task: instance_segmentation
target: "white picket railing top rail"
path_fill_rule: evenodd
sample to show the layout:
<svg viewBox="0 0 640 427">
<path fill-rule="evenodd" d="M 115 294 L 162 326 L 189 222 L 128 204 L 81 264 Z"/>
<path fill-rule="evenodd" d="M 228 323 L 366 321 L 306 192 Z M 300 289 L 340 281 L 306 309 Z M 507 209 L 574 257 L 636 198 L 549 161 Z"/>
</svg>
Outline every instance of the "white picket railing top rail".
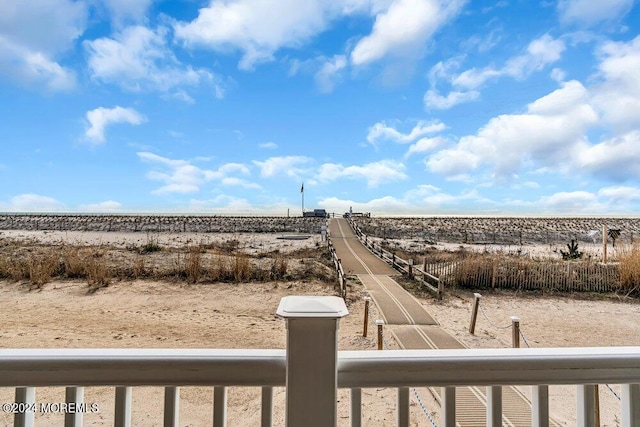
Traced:
<svg viewBox="0 0 640 427">
<path fill-rule="evenodd" d="M 284 386 L 286 375 L 286 350 L 222 349 L 0 349 L 0 387 L 30 386 L 34 387 L 49 386 L 180 386 L 216 385 L 233 386 Z"/>
<path fill-rule="evenodd" d="M 591 347 L 585 348 L 479 349 L 435 350 L 339 351 L 337 359 L 338 388 L 433 386 L 540 385 L 622 383 L 640 383 L 640 347 Z M 0 354 L 0 387 L 84 386 L 284 386 L 286 381 L 286 350 L 149 349 L 1 349 Z"/>
</svg>

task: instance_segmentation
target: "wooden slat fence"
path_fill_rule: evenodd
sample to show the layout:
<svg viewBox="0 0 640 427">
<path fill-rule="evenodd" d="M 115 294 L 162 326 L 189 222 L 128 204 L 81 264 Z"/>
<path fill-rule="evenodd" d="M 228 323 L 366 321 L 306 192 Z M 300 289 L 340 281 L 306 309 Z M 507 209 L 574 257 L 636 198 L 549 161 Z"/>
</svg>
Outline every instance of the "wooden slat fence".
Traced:
<svg viewBox="0 0 640 427">
<path fill-rule="evenodd" d="M 471 257 L 464 259 L 450 262 L 426 263 L 426 272 L 438 277 L 446 286 L 455 286 L 476 289 L 486 289 L 491 288 L 506 289 L 571 291 L 592 292 L 614 292 L 620 289 L 620 275 L 619 266 L 615 264 L 605 264 L 589 262 L 578 262 L 572 261 L 558 262 L 523 260 L 509 258 L 487 257 Z"/>
</svg>

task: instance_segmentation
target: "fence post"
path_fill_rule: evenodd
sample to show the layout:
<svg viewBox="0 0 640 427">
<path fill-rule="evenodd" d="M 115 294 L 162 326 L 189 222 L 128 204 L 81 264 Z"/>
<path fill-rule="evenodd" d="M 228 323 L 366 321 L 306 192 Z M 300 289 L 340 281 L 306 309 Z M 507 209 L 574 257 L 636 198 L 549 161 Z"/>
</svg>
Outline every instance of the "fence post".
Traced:
<svg viewBox="0 0 640 427">
<path fill-rule="evenodd" d="M 375 323 L 377 327 L 378 349 L 379 350 L 383 350 L 383 329 L 384 321 L 379 319 L 375 321 Z"/>
<path fill-rule="evenodd" d="M 512 347 L 515 348 L 520 348 L 520 318 L 516 316 L 512 316 L 511 318 L 512 322 Z"/>
<path fill-rule="evenodd" d="M 372 297 L 366 296 L 364 298 L 365 303 L 364 316 L 363 337 L 367 337 L 368 327 L 369 309 L 371 298 Z"/>
<path fill-rule="evenodd" d="M 286 363 L 286 425 L 316 427 L 335 426 L 337 422 L 337 338 L 340 318 L 349 314 L 342 298 L 331 296 L 288 296 L 281 299 L 276 315 L 285 319 L 287 330 Z"/>
<path fill-rule="evenodd" d="M 607 244 L 608 234 L 607 226 L 603 225 L 602 239 L 603 245 L 603 261 L 606 265 L 607 261 Z"/>
<path fill-rule="evenodd" d="M 470 321 L 469 332 L 472 335 L 474 335 L 477 317 L 478 310 L 481 296 L 482 295 L 478 293 L 474 293 L 474 300 L 472 308 L 472 312 Z M 441 282 L 440 280 L 439 284 L 439 286 Z"/>
</svg>

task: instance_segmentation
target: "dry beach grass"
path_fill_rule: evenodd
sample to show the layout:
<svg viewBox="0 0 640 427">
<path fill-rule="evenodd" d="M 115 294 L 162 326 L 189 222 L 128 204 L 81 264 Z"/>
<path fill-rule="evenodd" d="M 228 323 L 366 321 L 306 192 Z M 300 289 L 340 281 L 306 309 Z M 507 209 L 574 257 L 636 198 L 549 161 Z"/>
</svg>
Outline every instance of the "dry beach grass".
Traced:
<svg viewBox="0 0 640 427">
<path fill-rule="evenodd" d="M 325 248 L 316 230 L 308 240 L 283 240 L 277 238 L 297 231 L 288 229 L 274 233 L 140 232 L 98 232 L 62 230 L 5 230 L 0 230 L 0 270 L 5 272 L 0 281 L 0 315 L 2 348 L 85 348 L 285 348 L 285 326 L 274 314 L 281 296 L 300 294 L 335 295 L 335 276 L 323 254 Z M 527 342 L 536 347 L 640 345 L 639 306 L 634 298 L 577 294 L 482 291 L 483 317 L 479 317 L 476 335 L 467 334 L 473 292 L 454 288 L 441 303 L 418 291 L 419 299 L 446 329 L 470 348 L 509 347 L 510 330 L 497 328 L 509 323 L 509 316 L 519 315 Z M 374 350 L 376 337 L 362 338 L 363 288 L 351 279 L 347 302 L 351 314 L 340 323 L 340 349 Z M 363 391 L 364 426 L 386 426 L 395 419 L 395 390 L 376 389 Z M 183 425 L 211 425 L 212 390 L 188 387 L 182 391 L 181 418 Z M 258 425 L 259 416 L 259 390 L 239 388 L 229 391 L 229 425 Z M 134 425 L 161 425 L 162 389 L 142 388 L 134 390 Z M 565 425 L 575 425 L 575 388 L 552 387 L 552 413 Z M 86 400 L 100 403 L 101 413 L 86 416 L 85 425 L 111 425 L 113 413 L 113 388 L 87 389 Z M 604 387 L 601 391 L 602 425 L 618 426 L 619 412 L 615 396 Z M 38 389 L 38 401 L 61 401 L 63 389 Z M 340 391 L 339 425 L 348 425 L 348 392 Z M 283 390 L 275 391 L 276 425 L 283 424 Z M 430 425 L 414 400 L 411 407 L 412 425 Z M 428 409 L 437 416 L 437 406 L 428 390 L 418 390 Z M 61 422 L 60 415 L 40 419 L 41 426 Z M 11 401 L 13 390 L 0 390 L 0 401 Z M 637 262 L 637 248 L 629 246 L 629 262 Z M 11 424 L 9 416 L 0 414 L 0 425 Z M 632 267 L 629 281 L 638 281 Z M 403 239 L 409 251 L 411 238 Z"/>
</svg>

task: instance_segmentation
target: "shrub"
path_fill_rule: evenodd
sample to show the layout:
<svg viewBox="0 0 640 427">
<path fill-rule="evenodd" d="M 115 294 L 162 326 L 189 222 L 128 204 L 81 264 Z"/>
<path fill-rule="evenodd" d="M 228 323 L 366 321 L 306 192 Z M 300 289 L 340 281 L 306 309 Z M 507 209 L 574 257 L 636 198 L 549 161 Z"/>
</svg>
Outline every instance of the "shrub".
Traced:
<svg viewBox="0 0 640 427">
<path fill-rule="evenodd" d="M 620 264 L 620 285 L 624 292 L 628 294 L 637 294 L 640 290 L 640 244 L 637 243 L 632 246 L 626 246 L 618 252 L 618 260 Z"/>
<path fill-rule="evenodd" d="M 566 251 L 560 250 L 563 260 L 573 260 L 582 258 L 582 257 L 584 253 L 578 250 L 578 243 L 576 240 L 572 239 L 570 243 L 567 244 L 568 251 Z"/>
<path fill-rule="evenodd" d="M 202 274 L 202 255 L 200 247 L 195 246 L 190 248 L 185 258 L 185 272 L 188 283 L 196 283 L 200 278 Z"/>
</svg>

